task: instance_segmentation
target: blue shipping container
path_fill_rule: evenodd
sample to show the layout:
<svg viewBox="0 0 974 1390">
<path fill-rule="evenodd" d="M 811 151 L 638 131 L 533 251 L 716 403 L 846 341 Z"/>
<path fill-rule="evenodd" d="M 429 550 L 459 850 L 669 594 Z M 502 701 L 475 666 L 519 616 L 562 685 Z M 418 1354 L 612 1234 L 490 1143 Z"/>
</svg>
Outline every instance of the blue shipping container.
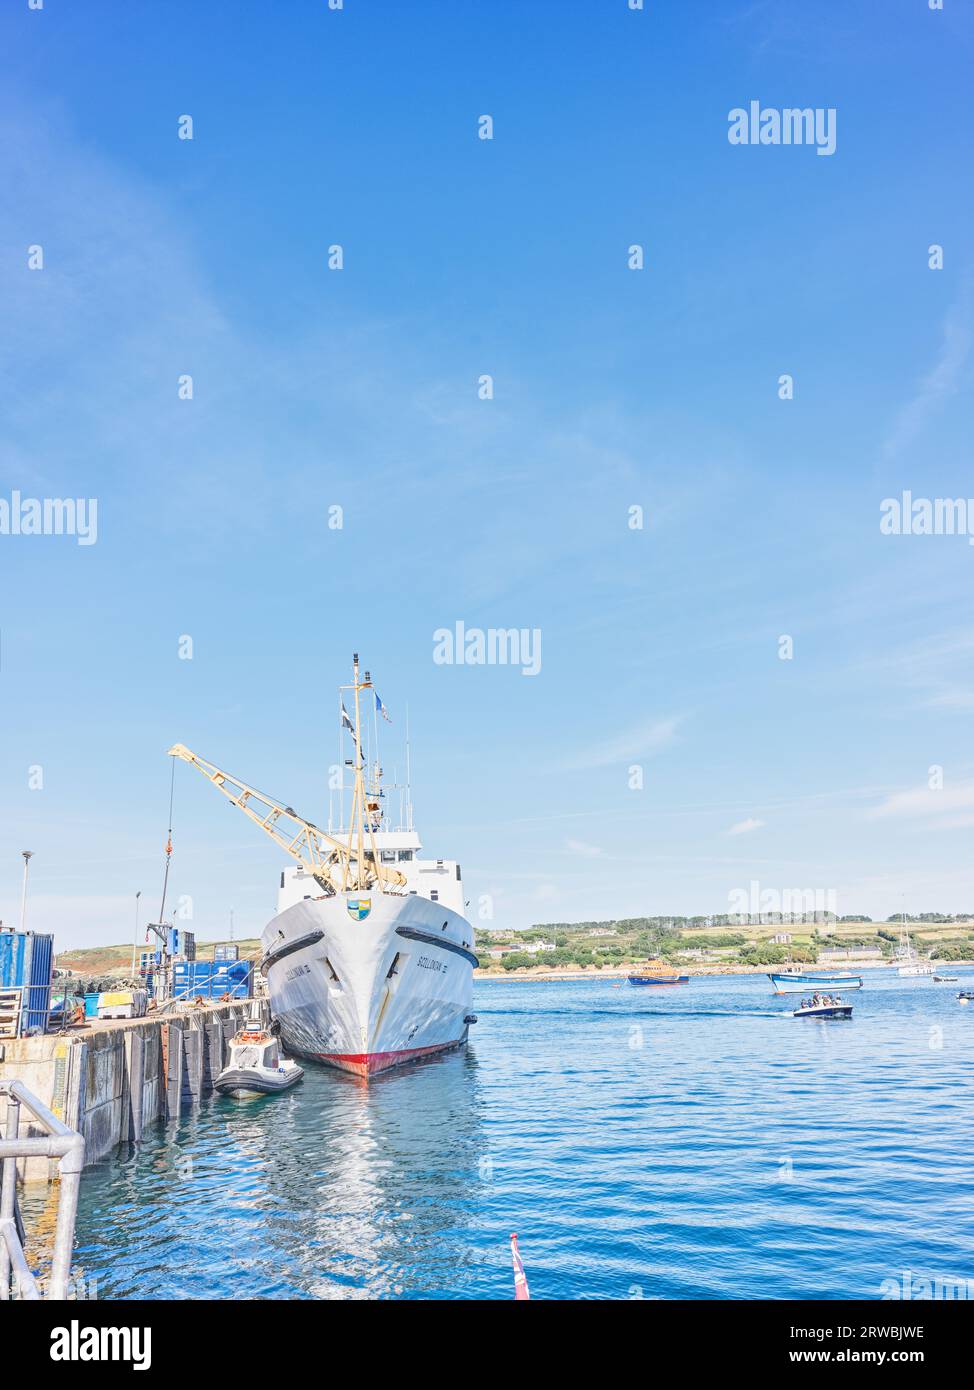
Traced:
<svg viewBox="0 0 974 1390">
<path fill-rule="evenodd" d="M 207 1000 L 219 999 L 226 993 L 232 998 L 248 998 L 252 995 L 253 961 L 205 962 L 176 961 L 173 966 L 173 996 L 179 999 L 192 999 L 201 997 Z"/>
<path fill-rule="evenodd" d="M 46 1031 L 49 1016 L 54 954 L 53 947 L 53 936 L 5 930 L 0 932 L 0 988 L 18 988 L 22 991 L 18 1035 Z"/>
<path fill-rule="evenodd" d="M 171 957 L 183 959 L 191 962 L 196 960 L 196 950 L 195 933 L 178 928 L 170 927 L 168 933 L 167 948 Z"/>
</svg>

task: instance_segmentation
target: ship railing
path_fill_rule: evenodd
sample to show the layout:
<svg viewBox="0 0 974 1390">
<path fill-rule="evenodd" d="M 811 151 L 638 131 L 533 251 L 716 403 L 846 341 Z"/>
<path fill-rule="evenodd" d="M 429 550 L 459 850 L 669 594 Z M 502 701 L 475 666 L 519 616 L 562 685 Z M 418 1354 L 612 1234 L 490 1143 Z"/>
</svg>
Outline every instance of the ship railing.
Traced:
<svg viewBox="0 0 974 1390">
<path fill-rule="evenodd" d="M 59 1183 L 57 1213 L 50 1273 L 46 1282 L 46 1297 L 53 1301 L 67 1299 L 81 1176 L 84 1161 L 85 1144 L 83 1136 L 63 1123 L 18 1080 L 0 1080 L 0 1096 L 6 1099 L 5 1137 L 0 1138 L 0 1300 L 41 1300 L 44 1295 L 27 1262 L 24 1250 L 24 1231 L 17 1208 L 17 1162 L 19 1158 L 45 1157 L 58 1159 Z M 27 1128 L 45 1131 L 42 1135 L 20 1135 L 21 1107 L 28 1113 Z"/>
</svg>

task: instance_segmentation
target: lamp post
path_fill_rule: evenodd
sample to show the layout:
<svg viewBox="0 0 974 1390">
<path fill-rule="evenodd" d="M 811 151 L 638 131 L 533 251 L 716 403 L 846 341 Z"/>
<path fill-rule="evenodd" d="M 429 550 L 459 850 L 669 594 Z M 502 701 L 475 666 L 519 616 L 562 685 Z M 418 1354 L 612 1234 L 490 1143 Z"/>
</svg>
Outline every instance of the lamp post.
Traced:
<svg viewBox="0 0 974 1390">
<path fill-rule="evenodd" d="M 22 855 L 24 862 L 20 927 L 21 931 L 26 931 L 26 913 L 29 871 L 29 862 L 33 855 L 33 851 L 23 851 Z"/>
<path fill-rule="evenodd" d="M 138 946 L 139 924 L 139 911 L 140 907 L 141 889 L 135 894 L 135 932 L 133 942 L 133 948 L 131 972 L 133 979 L 135 978 L 137 963 L 136 958 Z"/>
</svg>

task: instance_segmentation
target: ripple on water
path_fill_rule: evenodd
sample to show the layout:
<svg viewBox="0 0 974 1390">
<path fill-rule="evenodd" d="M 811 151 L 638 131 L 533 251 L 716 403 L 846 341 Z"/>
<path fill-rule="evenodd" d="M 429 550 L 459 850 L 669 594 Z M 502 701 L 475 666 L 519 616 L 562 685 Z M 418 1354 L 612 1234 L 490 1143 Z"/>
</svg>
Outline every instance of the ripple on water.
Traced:
<svg viewBox="0 0 974 1390">
<path fill-rule="evenodd" d="M 386 1076 L 370 1086 L 312 1064 L 295 1092 L 246 1104 L 214 1097 L 181 1123 L 152 1129 L 137 1150 L 122 1150 L 83 1177 L 77 1261 L 104 1297 L 510 1298 L 512 1289 L 508 1234 L 517 1228 L 534 1297 L 839 1298 L 877 1296 L 881 1282 L 907 1267 L 919 1277 L 971 1277 L 974 1233 L 974 1177 L 969 1160 L 974 1010 L 961 1019 L 953 993 L 883 974 L 869 979 L 850 1023 L 818 1024 L 792 1020 L 790 1002 L 774 1000 L 763 977 L 699 979 L 665 999 L 600 983 L 477 986 L 478 1029 L 470 1048 Z"/>
</svg>

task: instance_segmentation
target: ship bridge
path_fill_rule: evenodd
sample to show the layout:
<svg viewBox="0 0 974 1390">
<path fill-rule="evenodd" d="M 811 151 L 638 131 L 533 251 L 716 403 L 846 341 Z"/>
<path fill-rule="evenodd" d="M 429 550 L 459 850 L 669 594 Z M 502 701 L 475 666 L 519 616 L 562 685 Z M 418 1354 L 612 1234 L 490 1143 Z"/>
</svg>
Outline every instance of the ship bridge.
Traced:
<svg viewBox="0 0 974 1390">
<path fill-rule="evenodd" d="M 434 902 L 441 902 L 448 908 L 462 916 L 466 916 L 460 865 L 455 861 L 440 859 L 425 859 L 420 857 L 422 846 L 418 832 L 414 829 L 376 830 L 373 837 L 381 865 L 396 869 L 406 880 L 405 887 L 395 891 L 406 894 L 416 894 Z M 321 895 L 320 887 L 302 865 L 290 865 L 281 871 L 277 909 L 279 913 L 307 898 L 315 898 Z M 347 839 L 348 831 L 339 829 L 331 832 L 337 840 Z M 377 886 L 373 885 L 372 892 L 378 892 Z"/>
</svg>

